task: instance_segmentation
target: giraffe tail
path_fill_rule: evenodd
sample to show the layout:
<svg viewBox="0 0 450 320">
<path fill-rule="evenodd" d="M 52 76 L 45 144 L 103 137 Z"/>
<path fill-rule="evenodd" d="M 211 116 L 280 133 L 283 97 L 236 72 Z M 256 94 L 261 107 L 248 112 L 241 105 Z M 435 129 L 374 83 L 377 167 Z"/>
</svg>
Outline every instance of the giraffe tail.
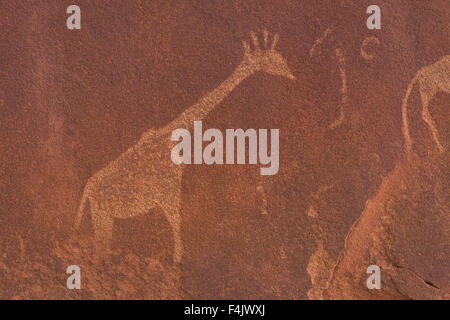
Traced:
<svg viewBox="0 0 450 320">
<path fill-rule="evenodd" d="M 403 122 L 402 130 L 405 141 L 406 152 L 408 156 L 410 155 L 412 148 L 412 142 L 409 129 L 408 120 L 408 101 L 413 88 L 417 81 L 420 75 L 420 70 L 415 76 L 408 86 L 406 93 L 402 101 L 402 124 Z"/>
<path fill-rule="evenodd" d="M 75 222 L 75 230 L 78 230 L 80 227 L 82 219 L 85 209 L 87 201 L 89 200 L 88 195 L 88 188 L 89 182 L 88 182 L 85 187 L 83 191 L 82 199 L 81 200 L 77 215 Z"/>
</svg>

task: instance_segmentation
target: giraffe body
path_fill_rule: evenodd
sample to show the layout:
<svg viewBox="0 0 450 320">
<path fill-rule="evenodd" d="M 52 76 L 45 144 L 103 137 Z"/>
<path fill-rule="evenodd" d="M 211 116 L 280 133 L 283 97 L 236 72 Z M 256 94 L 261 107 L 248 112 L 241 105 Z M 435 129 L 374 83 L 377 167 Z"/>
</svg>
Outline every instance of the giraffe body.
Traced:
<svg viewBox="0 0 450 320">
<path fill-rule="evenodd" d="M 175 246 L 174 260 L 178 261 L 181 257 L 180 220 L 179 214 L 182 172 L 183 166 L 173 164 L 170 158 L 170 148 L 172 143 L 168 135 L 163 135 L 140 141 L 107 166 L 92 176 L 88 181 L 84 190 L 83 200 L 78 214 L 77 223 L 78 228 L 87 201 L 89 201 L 93 224 L 96 237 L 108 245 L 112 237 L 114 218 L 124 219 L 148 213 L 152 209 L 161 208 L 172 228 Z"/>
</svg>

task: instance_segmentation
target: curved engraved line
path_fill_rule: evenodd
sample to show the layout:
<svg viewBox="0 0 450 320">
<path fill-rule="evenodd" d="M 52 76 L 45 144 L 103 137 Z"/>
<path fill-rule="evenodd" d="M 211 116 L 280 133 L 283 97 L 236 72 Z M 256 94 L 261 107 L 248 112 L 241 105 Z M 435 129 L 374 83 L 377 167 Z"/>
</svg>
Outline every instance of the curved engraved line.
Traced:
<svg viewBox="0 0 450 320">
<path fill-rule="evenodd" d="M 375 54 L 369 54 L 365 49 L 365 47 L 371 43 L 375 43 L 377 45 L 381 44 L 378 38 L 374 36 L 371 36 L 364 39 L 360 49 L 361 55 L 364 59 L 369 61 L 370 60 L 374 59 L 376 56 Z"/>
</svg>

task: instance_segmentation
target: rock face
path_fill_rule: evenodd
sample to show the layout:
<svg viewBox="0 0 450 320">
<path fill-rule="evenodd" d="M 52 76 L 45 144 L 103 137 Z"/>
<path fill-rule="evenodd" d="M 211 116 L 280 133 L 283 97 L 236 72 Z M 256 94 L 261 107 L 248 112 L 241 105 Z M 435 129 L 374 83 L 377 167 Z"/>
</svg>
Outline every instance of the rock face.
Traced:
<svg viewBox="0 0 450 320">
<path fill-rule="evenodd" d="M 372 1 L 208 1 L 198 5 L 190 1 L 108 1 L 107 6 L 101 2 L 78 1 L 82 14 L 81 30 L 66 29 L 66 7 L 61 1 L 10 1 L 1 5 L 0 22 L 0 295 L 1 299 L 123 299 L 168 299 L 172 298 L 221 299 L 450 299 L 449 144 L 449 7 L 446 0 L 414 1 L 378 1 L 382 14 L 382 30 L 368 30 L 366 9 Z M 180 226 L 177 238 L 167 212 L 171 200 L 147 210 L 147 214 L 113 221 L 112 246 L 104 248 L 95 236 L 96 223 L 91 206 L 108 207 L 93 201 L 86 207 L 79 231 L 73 227 L 87 181 L 134 145 L 170 124 L 194 103 L 207 104 L 206 94 L 219 87 L 244 61 L 243 40 L 254 46 L 251 31 L 255 31 L 259 44 L 266 49 L 264 30 L 270 31 L 269 44 L 279 35 L 276 47 L 296 79 L 257 71 L 240 82 L 202 118 L 204 129 L 280 129 L 279 173 L 262 177 L 258 165 L 184 165 L 181 185 L 168 184 L 158 193 L 162 199 L 178 193 Z M 78 264 L 83 271 L 82 290 L 67 290 L 65 269 L 72 264 Z M 381 289 L 368 290 L 366 283 L 370 264 L 381 267 Z M 116 199 L 132 200 L 141 191 L 125 188 Z M 179 264 L 173 260 L 178 238 L 184 250 Z M 160 161 L 170 161 L 170 154 L 160 154 Z M 137 156 L 136 162 L 157 157 Z M 119 167 L 114 172 L 131 172 Z"/>
<path fill-rule="evenodd" d="M 397 166 L 383 181 L 376 195 L 368 201 L 362 214 L 354 224 L 345 240 L 345 246 L 331 272 L 325 287 L 324 297 L 342 299 L 350 296 L 363 299 L 374 298 L 394 298 L 437 299 L 448 298 L 449 286 L 445 260 L 448 254 L 449 208 L 447 187 L 448 175 L 448 156 L 436 155 L 427 159 L 416 157 L 401 161 Z M 379 266 L 383 271 L 382 291 L 372 293 L 362 289 L 367 278 L 366 266 L 373 264 Z"/>
</svg>

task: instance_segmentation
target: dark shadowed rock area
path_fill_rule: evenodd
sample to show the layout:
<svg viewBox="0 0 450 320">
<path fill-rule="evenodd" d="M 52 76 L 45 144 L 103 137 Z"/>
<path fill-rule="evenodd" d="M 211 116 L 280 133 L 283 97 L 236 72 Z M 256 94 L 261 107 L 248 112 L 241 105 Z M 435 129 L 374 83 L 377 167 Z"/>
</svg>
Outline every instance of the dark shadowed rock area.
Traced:
<svg viewBox="0 0 450 320">
<path fill-rule="evenodd" d="M 376 1 L 382 11 L 382 30 L 368 30 L 366 9 L 373 1 L 298 1 L 290 0 L 202 1 L 98 1 L 78 0 L 82 15 L 81 30 L 66 29 L 66 9 L 72 1 L 0 1 L 0 241 L 0 299 L 450 299 L 449 142 L 450 61 L 449 24 L 450 8 L 447 0 L 413 1 Z M 275 48 L 287 62 L 295 80 L 262 72 L 254 73 L 238 85 L 202 119 L 204 129 L 280 129 L 279 168 L 277 175 L 260 176 L 260 165 L 185 165 L 180 185 L 167 183 L 155 192 L 169 203 L 180 200 L 180 237 L 183 249 L 181 263 L 174 262 L 176 240 L 166 214 L 167 205 L 156 206 L 128 219 L 113 219 L 112 247 L 103 246 L 94 235 L 99 223 L 91 211 L 108 206 L 110 200 L 89 201 L 79 231 L 74 227 L 84 188 L 90 179 L 140 140 L 150 128 L 163 128 L 229 77 L 245 57 L 242 41 L 252 42 L 251 31 L 255 32 L 262 46 L 264 30 L 280 36 Z M 79 264 L 83 273 L 82 291 L 66 289 L 66 267 Z M 114 200 L 134 196 L 145 203 L 145 196 L 110 176 L 112 183 L 100 191 L 106 194 L 115 184 L 121 191 Z M 381 290 L 367 290 L 368 265 L 381 267 Z M 422 116 L 425 95 L 429 95 L 429 118 Z M 158 162 L 170 163 L 170 153 L 161 153 Z M 407 106 L 408 136 L 401 108 Z M 118 177 L 132 169 L 117 166 Z M 136 163 L 147 161 L 135 156 Z M 131 212 L 135 207 L 122 205 Z"/>
</svg>

